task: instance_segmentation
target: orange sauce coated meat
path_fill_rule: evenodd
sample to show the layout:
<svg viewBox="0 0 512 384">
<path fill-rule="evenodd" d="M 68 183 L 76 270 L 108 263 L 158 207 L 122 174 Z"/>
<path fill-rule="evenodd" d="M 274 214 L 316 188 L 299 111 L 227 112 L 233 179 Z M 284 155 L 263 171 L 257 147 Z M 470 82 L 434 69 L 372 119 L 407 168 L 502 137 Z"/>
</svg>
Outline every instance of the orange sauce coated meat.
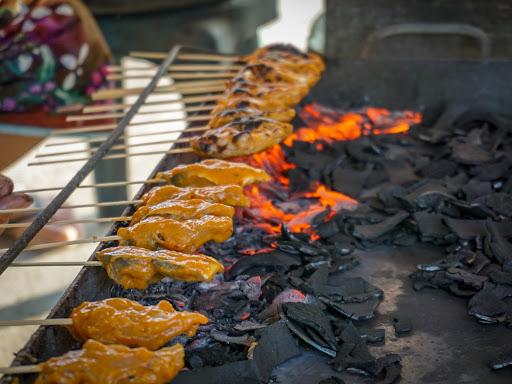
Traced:
<svg viewBox="0 0 512 384">
<path fill-rule="evenodd" d="M 36 384 L 165 384 L 174 378 L 184 366 L 184 347 L 179 344 L 153 352 L 145 348 L 131 348 L 121 345 L 106 345 L 93 340 L 89 340 L 84 344 L 82 349 L 68 352 L 61 356 L 50 359 L 40 365 L 42 370 L 35 381 Z"/>
<path fill-rule="evenodd" d="M 79 340 L 93 339 L 106 344 L 120 344 L 132 347 L 144 347 L 155 351 L 174 338 L 184 333 L 190 337 L 195 336 L 198 326 L 208 323 L 208 318 L 198 312 L 177 312 L 168 301 L 161 301 L 155 306 L 145 306 L 133 301 L 122 298 L 112 298 L 95 302 L 85 302 L 73 310 L 70 317 L 73 322 L 71 329 L 72 334 Z"/>
<path fill-rule="evenodd" d="M 191 187 L 183 188 L 171 185 L 163 185 L 165 186 L 156 187 L 152 189 L 143 196 L 144 205 L 154 205 L 167 200 L 182 200 L 199 199 L 215 203 L 220 203 L 232 206 L 248 207 L 250 203 L 249 199 L 244 195 L 242 187 L 238 185 L 228 185 L 204 187 Z"/>
<path fill-rule="evenodd" d="M 223 242 L 231 237 L 233 230 L 233 223 L 231 218 L 227 217 L 219 217 L 206 215 L 199 219 L 183 220 L 182 221 L 159 217 L 150 217 L 132 226 L 125 228 L 118 228 L 117 235 L 124 239 L 120 241 L 121 245 L 132 245 L 152 250 L 163 248 L 180 252 L 193 253 L 205 243 L 212 240 L 218 243 Z"/>
<path fill-rule="evenodd" d="M 96 257 L 102 262 L 105 269 L 110 278 L 125 288 L 146 289 L 149 284 L 161 280 L 164 276 L 177 280 L 191 282 L 211 281 L 215 275 L 224 271 L 222 263 L 212 257 L 201 254 L 187 254 L 166 250 L 152 251 L 142 248 L 127 246 L 119 246 L 105 249 L 97 253 Z"/>
<path fill-rule="evenodd" d="M 180 220 L 197 219 L 206 215 L 219 216 L 223 216 L 233 218 L 234 214 L 234 208 L 225 204 L 213 203 L 198 199 L 193 199 L 189 200 L 168 200 L 155 205 L 139 207 L 132 217 L 130 225 L 133 225 L 148 217 L 158 216 Z"/>
<path fill-rule="evenodd" d="M 175 185 L 182 187 L 200 187 L 216 185 L 234 185 L 246 186 L 251 184 L 270 181 L 270 177 L 266 172 L 243 163 L 232 162 L 215 159 L 208 159 L 200 162 L 186 165 L 180 165 L 168 171 L 158 173 L 156 177 L 164 179 Z"/>
</svg>

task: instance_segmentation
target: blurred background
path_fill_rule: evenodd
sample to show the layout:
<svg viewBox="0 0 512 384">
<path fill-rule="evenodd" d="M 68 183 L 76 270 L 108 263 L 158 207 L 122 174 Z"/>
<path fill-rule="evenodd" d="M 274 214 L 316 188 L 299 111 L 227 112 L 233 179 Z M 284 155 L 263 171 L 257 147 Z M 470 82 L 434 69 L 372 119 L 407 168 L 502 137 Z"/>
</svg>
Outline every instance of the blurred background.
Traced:
<svg viewBox="0 0 512 384">
<path fill-rule="evenodd" d="M 53 1 L 0 1 L 0 173 L 12 179 L 16 190 L 64 186 L 80 167 L 81 163 L 56 164 L 37 167 L 27 166 L 40 151 L 42 143 L 55 129 L 67 126 L 62 116 L 54 112 L 64 106 L 87 103 L 91 92 L 106 85 L 104 67 L 108 64 L 120 64 L 124 70 L 143 66 L 155 68 L 151 62 L 126 57 L 132 50 L 167 51 L 176 44 L 222 53 L 249 53 L 259 46 L 275 42 L 290 43 L 302 49 L 310 47 L 318 51 L 323 50 L 323 0 L 152 0 L 138 1 L 132 0 Z M 79 271 L 79 267 L 40 268 L 9 268 L 0 278 L 0 320 L 44 318 Z M 162 156 L 155 155 L 129 158 L 124 161 L 105 161 L 83 184 L 116 179 L 145 180 Z M 50 242 L 83 238 L 106 233 L 109 224 L 75 224 L 48 227 L 39 235 L 38 242 Z M 53 249 L 45 252 L 24 252 L 18 260 L 48 261 L 87 260 L 97 244 L 84 244 Z M 36 327 L 0 327 L 0 365 L 9 365 L 14 353 L 23 346 Z M 89 202 L 129 199 L 141 185 L 133 185 L 126 188 L 76 190 L 66 204 L 84 204 Z M 108 207 L 98 212 L 96 208 L 60 210 L 59 219 L 76 219 L 119 214 L 122 207 Z M 30 194 L 36 207 L 45 206 L 58 192 L 53 191 Z M 0 237 L 0 248 L 8 247 L 23 229 L 8 229 Z M 150 129 L 156 133 L 163 129 L 184 128 L 183 122 L 168 124 L 153 124 Z M 170 144 L 157 144 L 138 148 L 136 152 L 166 150 Z M 83 151 L 88 147 L 84 143 L 62 146 L 60 150 Z M 144 80 L 125 80 L 123 86 L 144 86 Z M 162 113 L 161 118 L 168 119 L 183 116 L 182 112 Z M 15 221 L 30 222 L 31 216 L 10 218 Z M 167 94 L 161 97 L 175 99 L 177 95 Z M 144 116 L 137 116 L 135 121 L 144 121 Z M 158 135 L 151 140 L 158 142 Z"/>
</svg>

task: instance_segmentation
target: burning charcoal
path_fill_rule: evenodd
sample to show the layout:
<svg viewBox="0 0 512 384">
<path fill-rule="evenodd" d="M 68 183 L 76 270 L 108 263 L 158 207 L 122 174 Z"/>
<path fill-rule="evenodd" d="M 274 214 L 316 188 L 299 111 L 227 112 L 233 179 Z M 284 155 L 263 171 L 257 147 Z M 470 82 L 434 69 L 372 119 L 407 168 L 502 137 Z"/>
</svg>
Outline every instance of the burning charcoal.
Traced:
<svg viewBox="0 0 512 384">
<path fill-rule="evenodd" d="M 248 384 L 259 384 L 258 378 L 249 360 L 244 360 L 225 364 L 217 367 L 206 367 L 187 371 L 183 371 L 173 380 L 173 384 L 202 384 L 206 383 L 211 384 L 237 384 L 241 383 Z"/>
<path fill-rule="evenodd" d="M 312 223 L 314 227 L 316 227 L 326 222 L 326 220 L 329 216 L 331 214 L 332 210 L 330 206 L 328 206 L 325 210 L 318 214 L 314 216 L 313 220 L 312 218 Z"/>
<path fill-rule="evenodd" d="M 345 382 L 341 379 L 333 376 L 333 377 L 325 379 L 322 380 L 317 383 L 319 384 L 345 384 Z"/>
<path fill-rule="evenodd" d="M 478 321 L 486 324 L 504 322 L 507 309 L 507 305 L 501 300 L 489 289 L 483 289 L 470 299 L 468 306 L 468 310 L 469 314 L 477 318 Z"/>
<path fill-rule="evenodd" d="M 304 191 L 309 190 L 312 182 L 311 177 L 305 172 L 299 168 L 294 168 L 296 169 L 291 169 L 287 172 L 287 176 L 289 180 L 289 189 L 291 193 Z"/>
<path fill-rule="evenodd" d="M 292 321 L 300 327 L 310 329 L 319 336 L 325 347 L 329 347 L 334 350 L 336 349 L 336 339 L 334 335 L 330 324 L 321 308 L 314 304 L 294 303 L 288 303 L 283 305 L 283 311 L 287 319 Z"/>
<path fill-rule="evenodd" d="M 278 365 L 297 355 L 301 352 L 284 321 L 279 321 L 264 329 L 258 342 L 253 352 L 253 356 L 254 368 L 259 379 L 263 382 L 267 382 L 273 369 Z"/>
<path fill-rule="evenodd" d="M 393 229 L 410 215 L 404 211 L 400 211 L 392 216 L 387 218 L 381 222 L 377 224 L 362 225 L 358 225 L 354 226 L 354 236 L 364 240 L 374 240 L 383 235 L 387 233 Z"/>
<path fill-rule="evenodd" d="M 269 272 L 274 271 L 280 271 L 284 272 L 288 270 L 293 266 L 299 266 L 301 263 L 299 258 L 279 251 L 271 251 L 273 252 L 252 255 L 239 259 L 232 267 L 228 274 L 229 278 L 245 273 L 253 268 L 262 269 Z"/>
<path fill-rule="evenodd" d="M 393 319 L 393 324 L 395 331 L 395 335 L 398 337 L 407 336 L 411 334 L 413 328 L 412 327 L 412 323 L 410 319 L 406 317 L 402 316 Z"/>
<path fill-rule="evenodd" d="M 498 370 L 512 365 L 512 352 L 505 352 L 500 354 L 500 356 L 491 362 L 489 364 L 490 368 L 494 370 Z"/>
<path fill-rule="evenodd" d="M 246 332 L 264 328 L 266 327 L 265 325 L 248 320 L 244 321 L 242 321 L 242 322 L 235 325 L 234 328 L 237 331 L 242 332 Z"/>
<path fill-rule="evenodd" d="M 384 341 L 385 339 L 385 329 L 381 328 L 375 329 L 360 328 L 359 331 L 361 338 L 367 343 L 380 343 Z"/>
<path fill-rule="evenodd" d="M 502 193 L 493 193 L 488 195 L 477 198 L 474 202 L 482 205 L 493 211 L 495 214 L 504 216 L 509 218 L 512 217 L 512 194 Z"/>
</svg>

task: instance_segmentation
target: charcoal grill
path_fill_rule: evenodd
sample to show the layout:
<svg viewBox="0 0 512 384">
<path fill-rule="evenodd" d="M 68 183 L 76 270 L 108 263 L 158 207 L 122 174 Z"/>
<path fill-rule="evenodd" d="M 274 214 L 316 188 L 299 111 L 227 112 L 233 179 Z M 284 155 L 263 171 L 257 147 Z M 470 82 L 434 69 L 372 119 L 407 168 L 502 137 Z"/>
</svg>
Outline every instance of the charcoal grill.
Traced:
<svg viewBox="0 0 512 384">
<path fill-rule="evenodd" d="M 409 316 L 414 324 L 414 335 L 407 338 L 389 338 L 385 345 L 373 348 L 376 353 L 393 352 L 400 354 L 403 360 L 402 383 L 510 383 L 510 371 L 491 372 L 486 364 L 503 350 L 503 345 L 512 345 L 512 331 L 500 326 L 482 326 L 468 316 L 464 301 L 437 290 L 414 292 L 408 276 L 414 271 L 417 264 L 431 262 L 442 257 L 443 249 L 433 247 L 385 247 L 372 251 L 356 251 L 362 263 L 360 268 L 347 272 L 347 277 L 354 275 L 363 277 L 385 290 L 385 298 L 376 317 L 364 324 L 369 327 L 384 327 L 393 335 L 388 319 L 389 314 Z M 348 45 L 339 55 L 340 43 L 345 38 L 337 28 L 345 10 L 355 11 L 357 2 L 344 2 L 352 6 L 343 9 L 334 1 L 327 1 L 327 34 L 333 36 L 327 43 L 327 69 L 320 82 L 311 92 L 307 99 L 335 107 L 352 108 L 368 105 L 399 109 L 422 110 L 441 101 L 488 105 L 504 114 L 512 101 L 512 91 L 506 86 L 512 79 L 512 64 L 492 52 L 487 45 L 489 41 L 474 29 L 464 29 L 464 37 L 478 42 L 479 50 L 471 49 L 472 60 L 427 60 L 423 58 L 410 60 L 364 59 L 359 55 L 350 58 L 350 53 L 358 50 Z M 66 317 L 71 309 L 83 301 L 98 300 L 108 297 L 113 285 L 102 270 L 91 268 L 82 270 L 48 317 Z M 329 358 L 319 353 L 310 351 L 288 361 L 274 370 L 275 383 L 315 383 L 333 375 L 326 362 Z M 15 360 L 15 364 L 31 363 L 26 356 L 33 356 L 41 361 L 79 346 L 64 329 L 53 327 L 42 327 L 34 334 Z M 198 160 L 192 153 L 164 156 L 150 176 L 159 171 Z M 362 55 L 370 58 L 375 40 L 396 35 L 396 28 L 365 33 L 367 46 Z M 27 235 L 8 252 L 13 256 L 22 251 L 28 240 Z M 417 23 L 413 28 L 398 28 L 399 33 L 414 31 L 429 29 Z M 346 382 L 365 383 L 370 381 L 352 374 Z M 52 216 L 47 212 L 36 221 L 42 226 Z M 139 199 L 149 188 L 143 187 L 134 198 Z M 420 10 L 425 10 L 418 0 L 413 4 Z M 123 214 L 128 216 L 134 209 L 129 206 Z M 119 224 L 110 229 L 109 234 L 114 234 Z M 216 378 L 211 376 L 209 383 L 217 383 Z M 509 7 L 504 6 L 499 10 L 509 12 Z M 172 54 L 163 66 L 172 61 Z M 454 31 L 442 28 L 443 33 Z M 30 382 L 30 378 L 25 377 L 23 382 Z M 388 2 L 378 2 L 381 7 Z M 35 233 L 36 227 L 27 231 Z M 176 382 L 186 382 L 177 377 Z M 109 244 L 102 244 L 96 251 Z M 410 44 L 417 44 L 414 38 Z M 52 207 L 58 207 L 58 200 Z"/>
</svg>

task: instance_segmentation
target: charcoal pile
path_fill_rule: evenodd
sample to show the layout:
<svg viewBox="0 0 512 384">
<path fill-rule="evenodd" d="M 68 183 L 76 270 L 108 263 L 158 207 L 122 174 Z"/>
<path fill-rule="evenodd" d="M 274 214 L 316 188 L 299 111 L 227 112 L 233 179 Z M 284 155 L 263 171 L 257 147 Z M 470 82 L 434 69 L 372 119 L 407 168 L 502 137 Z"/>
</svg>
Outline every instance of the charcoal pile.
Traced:
<svg viewBox="0 0 512 384">
<path fill-rule="evenodd" d="M 510 120 L 484 109 L 458 105 L 450 105 L 425 112 L 423 123 L 412 127 L 408 133 L 380 134 L 391 127 L 377 123 L 363 113 L 363 133 L 358 139 L 346 141 L 327 140 L 307 141 L 295 140 L 291 146 L 282 145 L 285 160 L 294 165 L 284 173 L 290 184 L 266 186 L 266 191 L 274 206 L 299 211 L 305 207 L 304 192 L 321 185 L 357 200 L 355 208 L 336 211 L 329 207 L 312 218 L 310 231 L 295 232 L 281 222 L 280 233 L 269 231 L 262 223 L 267 221 L 248 211 L 238 215 L 235 222 L 236 234 L 223 244 L 206 244 L 203 251 L 222 260 L 226 268 L 224 276 L 209 283 L 179 283 L 163 280 L 144 291 L 126 290 L 116 287 L 112 293 L 151 305 L 162 299 L 169 300 L 176 308 L 201 311 L 209 317 L 211 323 L 202 327 L 194 338 L 175 339 L 185 345 L 188 370 L 177 377 L 176 383 L 284 383 L 278 368 L 288 364 L 301 366 L 314 352 L 315 369 L 326 374 L 314 378 L 319 384 L 353 382 L 349 377 L 357 377 L 366 382 L 394 383 L 400 377 L 401 357 L 393 353 L 377 355 L 370 345 L 383 345 L 386 336 L 384 329 L 368 328 L 363 322 L 373 318 L 386 292 L 361 277 L 346 277 L 344 273 L 357 267 L 356 249 L 366 250 L 377 247 L 431 244 L 445 248 L 445 257 L 432 263 L 418 265 L 411 277 L 415 289 L 434 288 L 445 290 L 467 301 L 468 313 L 482 323 L 512 325 L 512 141 L 512 127 Z M 405 317 L 394 319 L 395 336 L 406 337 L 413 332 L 413 324 Z M 301 117 L 308 126 L 319 125 L 318 116 L 303 113 Z M 493 370 L 508 366 L 510 361 L 505 355 L 492 364 Z M 321 115 L 335 121 L 340 112 L 325 109 Z M 309 378 L 295 378 L 296 383 L 313 383 Z M 274 227 L 280 220 L 269 220 Z"/>
</svg>

